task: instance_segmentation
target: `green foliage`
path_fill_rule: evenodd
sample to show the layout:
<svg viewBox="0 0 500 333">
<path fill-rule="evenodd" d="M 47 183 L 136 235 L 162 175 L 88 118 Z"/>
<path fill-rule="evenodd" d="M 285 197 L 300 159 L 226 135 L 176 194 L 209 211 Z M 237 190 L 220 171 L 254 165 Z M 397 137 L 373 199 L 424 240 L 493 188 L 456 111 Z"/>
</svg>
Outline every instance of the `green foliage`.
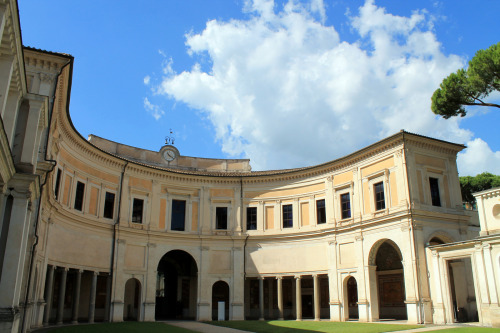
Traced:
<svg viewBox="0 0 500 333">
<path fill-rule="evenodd" d="M 493 103 L 487 103 L 482 100 L 493 91 L 500 91 L 500 42 L 491 46 L 485 50 L 479 50 L 471 60 L 467 70 L 463 69 L 459 69 L 456 73 L 452 73 L 446 78 L 442 82 L 431 98 L 432 102 L 431 108 L 433 112 L 447 119 L 453 116 L 466 116 L 465 106 L 477 105 L 482 106 L 490 106 L 500 108 L 500 105 Z"/>
<path fill-rule="evenodd" d="M 472 194 L 478 192 L 497 187 L 500 187 L 500 176 L 496 175 L 486 172 L 473 176 L 468 176 L 460 177 L 460 184 L 463 202 L 471 203 L 471 205 L 475 203 L 475 199 Z"/>
</svg>

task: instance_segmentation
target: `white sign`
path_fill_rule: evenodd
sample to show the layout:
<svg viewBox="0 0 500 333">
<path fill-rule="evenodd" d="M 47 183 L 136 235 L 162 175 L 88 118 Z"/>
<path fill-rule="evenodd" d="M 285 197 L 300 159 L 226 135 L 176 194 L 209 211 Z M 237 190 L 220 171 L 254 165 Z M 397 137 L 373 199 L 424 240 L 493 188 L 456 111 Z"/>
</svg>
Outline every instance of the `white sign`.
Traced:
<svg viewBox="0 0 500 333">
<path fill-rule="evenodd" d="M 224 321 L 225 319 L 225 302 L 221 301 L 223 302 L 218 302 L 218 321 Z"/>
</svg>

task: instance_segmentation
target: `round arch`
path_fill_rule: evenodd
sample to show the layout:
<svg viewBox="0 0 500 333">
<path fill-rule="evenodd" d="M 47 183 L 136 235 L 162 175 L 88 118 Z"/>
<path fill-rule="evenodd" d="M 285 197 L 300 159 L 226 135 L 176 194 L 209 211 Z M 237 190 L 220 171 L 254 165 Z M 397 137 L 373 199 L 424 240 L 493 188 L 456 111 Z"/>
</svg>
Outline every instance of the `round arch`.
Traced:
<svg viewBox="0 0 500 333">
<path fill-rule="evenodd" d="M 224 302 L 224 320 L 229 320 L 229 308 L 230 292 L 230 288 L 227 282 L 220 280 L 213 284 L 212 289 L 212 320 L 218 320 L 218 314 L 219 314 L 218 310 L 219 302 Z"/>
<path fill-rule="evenodd" d="M 349 274 L 343 281 L 344 307 L 344 320 L 355 320 L 359 319 L 358 300 L 358 290 L 357 281 L 355 277 Z"/>
<path fill-rule="evenodd" d="M 157 271 L 156 296 L 155 316 L 156 320 L 173 319 L 178 319 L 191 320 L 196 318 L 197 312 L 196 301 L 197 297 L 198 269 L 198 265 L 192 255 L 183 250 L 170 250 L 159 261 Z"/>
<path fill-rule="evenodd" d="M 392 239 L 381 239 L 372 246 L 369 257 L 369 264 L 376 267 L 374 275 L 370 275 L 370 285 L 377 286 L 376 294 L 378 299 L 371 301 L 378 301 L 378 313 L 372 313 L 372 318 L 389 319 L 408 319 L 405 301 L 405 287 L 403 261 L 403 255 L 398 245 Z"/>
<path fill-rule="evenodd" d="M 455 241 L 453 237 L 450 236 L 447 232 L 440 230 L 432 233 L 427 239 L 427 240 L 426 244 L 431 245 L 435 245 L 439 244 L 450 243 Z M 431 244 L 434 242 L 436 244 Z"/>
<path fill-rule="evenodd" d="M 141 286 L 140 281 L 135 278 L 129 278 L 125 284 L 124 299 L 123 320 L 128 321 L 138 321 L 139 319 L 140 311 L 139 307 L 141 296 Z"/>
<path fill-rule="evenodd" d="M 396 242 L 388 238 L 384 238 L 375 242 L 372 246 L 369 253 L 368 260 L 368 265 L 372 266 L 376 266 L 376 257 L 378 253 L 380 247 L 384 244 L 390 244 L 397 251 L 400 261 L 403 261 L 403 255 L 399 247 Z"/>
</svg>

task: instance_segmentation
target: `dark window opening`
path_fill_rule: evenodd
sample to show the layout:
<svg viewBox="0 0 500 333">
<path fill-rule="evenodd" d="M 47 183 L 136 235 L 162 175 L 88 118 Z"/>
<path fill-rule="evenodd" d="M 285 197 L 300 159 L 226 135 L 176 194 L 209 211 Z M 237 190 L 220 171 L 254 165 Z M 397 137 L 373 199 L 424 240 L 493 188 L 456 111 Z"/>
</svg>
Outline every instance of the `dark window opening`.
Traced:
<svg viewBox="0 0 500 333">
<path fill-rule="evenodd" d="M 133 198 L 132 217 L 132 222 L 135 223 L 142 223 L 143 215 L 144 200 L 142 199 Z"/>
<path fill-rule="evenodd" d="M 171 224 L 171 230 L 180 231 L 184 231 L 185 229 L 185 219 L 186 205 L 186 201 L 184 200 L 172 200 Z"/>
<path fill-rule="evenodd" d="M 216 207 L 216 229 L 221 229 L 223 230 L 227 229 L 227 207 Z"/>
<path fill-rule="evenodd" d="M 321 199 L 316 201 L 316 206 L 317 220 L 317 224 L 322 224 L 326 223 L 326 216 L 325 199 Z"/>
<path fill-rule="evenodd" d="M 58 169 L 57 172 L 55 184 L 54 195 L 55 193 L 55 199 L 57 200 L 59 195 L 60 187 L 61 178 L 62 174 L 61 169 Z"/>
<path fill-rule="evenodd" d="M 374 184 L 375 196 L 375 200 L 376 210 L 380 210 L 385 209 L 385 201 L 384 190 L 384 186 L 383 182 L 378 182 L 380 183 Z"/>
<path fill-rule="evenodd" d="M 81 182 L 78 181 L 77 184 L 76 188 L 74 205 L 74 209 L 81 211 L 82 211 L 83 205 L 83 201 L 85 188 L 85 184 Z"/>
<path fill-rule="evenodd" d="M 284 205 L 282 206 L 283 216 L 283 228 L 292 228 L 293 226 L 293 212 L 292 205 Z"/>
<path fill-rule="evenodd" d="M 342 219 L 352 218 L 351 217 L 351 210 L 350 197 L 350 193 L 344 193 L 343 195 L 342 193 L 340 197 L 341 201 L 341 215 Z"/>
<path fill-rule="evenodd" d="M 114 193 L 106 192 L 105 195 L 104 208 L 103 217 L 106 218 L 112 219 L 114 214 L 114 207 L 115 195 Z"/>
<path fill-rule="evenodd" d="M 430 189 L 431 193 L 431 197 L 432 205 L 435 206 L 441 206 L 439 190 L 438 178 L 429 178 Z"/>
<path fill-rule="evenodd" d="M 256 230 L 257 228 L 257 207 L 247 207 L 247 230 Z"/>
</svg>

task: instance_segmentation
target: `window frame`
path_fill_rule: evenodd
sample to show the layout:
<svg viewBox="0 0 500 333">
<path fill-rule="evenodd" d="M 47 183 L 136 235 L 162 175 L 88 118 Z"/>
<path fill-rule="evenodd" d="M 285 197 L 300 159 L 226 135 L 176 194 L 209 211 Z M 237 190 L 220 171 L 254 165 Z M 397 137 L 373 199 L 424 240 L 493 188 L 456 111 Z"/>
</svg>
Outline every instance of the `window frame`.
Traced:
<svg viewBox="0 0 500 333">
<path fill-rule="evenodd" d="M 168 230 L 173 231 L 185 232 L 187 228 L 188 212 L 188 200 L 185 198 L 177 198 L 175 197 L 170 199 L 170 206 L 169 204 L 170 210 L 169 219 L 168 224 L 169 222 Z M 184 202 L 184 214 L 183 229 L 181 230 L 177 229 L 173 229 L 173 221 L 174 205 L 174 201 L 179 202 Z"/>
<path fill-rule="evenodd" d="M 364 198 L 364 200 L 369 200 L 370 204 L 371 214 L 388 213 L 391 203 L 390 182 L 389 184 L 390 173 L 389 169 L 385 168 L 367 176 L 362 182 L 368 182 L 369 198 Z M 383 183 L 384 205 L 385 207 L 381 209 L 377 209 L 376 201 L 375 188 L 375 184 Z"/>
<path fill-rule="evenodd" d="M 258 220 L 258 207 L 256 206 L 247 206 L 246 209 L 246 215 L 245 226 L 247 231 L 249 230 L 254 231 L 252 230 L 257 230 Z M 254 227 L 255 228 L 249 228 L 249 212 L 250 208 L 251 210 L 255 210 L 255 214 L 252 214 L 255 216 Z"/>
<path fill-rule="evenodd" d="M 116 200 L 116 193 L 115 191 L 111 191 L 107 189 L 103 189 L 104 191 L 102 207 L 103 207 L 102 213 L 102 217 L 108 219 L 114 219 L 115 215 L 116 205 L 115 206 Z M 106 202 L 106 197 L 108 193 L 113 195 L 113 204 L 111 212 L 111 217 L 104 216 L 106 215 L 106 206 L 107 200 Z"/>
<path fill-rule="evenodd" d="M 375 212 L 382 211 L 386 209 L 386 205 L 385 184 L 383 180 L 377 182 L 372 185 L 373 189 L 374 200 L 374 204 Z M 382 198 L 378 198 L 378 197 L 380 193 Z M 379 208 L 379 204 L 380 202 L 380 206 Z"/>
<path fill-rule="evenodd" d="M 325 224 L 327 223 L 326 212 L 326 200 L 325 198 L 322 198 L 315 200 L 316 218 L 316 224 L 319 225 Z M 323 202 L 323 206 L 321 207 L 317 207 L 319 202 Z M 320 221 L 320 215 L 324 216 L 324 220 L 322 221 Z M 319 210 L 322 208 L 322 215 Z"/>
<path fill-rule="evenodd" d="M 281 209 L 281 219 L 282 221 L 281 225 L 283 229 L 290 229 L 294 227 L 293 222 L 293 205 L 292 203 L 288 203 L 286 204 L 282 204 Z M 290 225 L 285 225 L 285 206 L 286 208 L 286 209 L 290 208 L 289 213 L 287 210 L 286 214 L 289 215 L 291 216 L 289 217 L 287 215 L 286 220 L 288 222 L 290 222 Z"/>
<path fill-rule="evenodd" d="M 352 217 L 352 207 L 351 192 L 349 191 L 344 191 L 340 193 L 339 194 L 339 200 L 340 214 L 341 220 L 345 220 L 353 218 Z M 344 210 L 342 198 L 342 197 L 346 195 L 348 195 L 348 203 L 349 207 L 348 210 L 349 216 L 344 216 Z"/>
<path fill-rule="evenodd" d="M 334 187 L 335 199 L 334 207 L 335 211 L 334 215 L 339 217 L 334 220 L 344 221 L 343 222 L 353 219 L 354 214 L 353 205 L 353 195 L 354 181 L 350 181 L 338 185 Z M 350 204 L 350 217 L 346 218 L 343 218 L 342 213 L 342 205 L 341 196 L 347 193 L 349 194 Z"/>
<path fill-rule="evenodd" d="M 440 182 L 441 184 L 440 177 L 438 177 L 433 175 L 428 177 L 429 188 L 430 200 L 431 205 L 435 207 L 442 207 L 441 192 L 440 188 L 441 190 Z M 431 180 L 435 180 L 435 184 L 437 188 L 436 187 L 433 192 L 433 187 Z M 437 204 L 435 204 L 435 198 L 433 194 L 434 193 L 436 193 L 436 189 L 437 191 Z"/>
<path fill-rule="evenodd" d="M 59 201 L 60 196 L 61 192 L 62 181 L 63 175 L 63 171 L 61 168 L 57 168 L 57 170 L 54 182 L 54 196 L 56 201 Z"/>
<path fill-rule="evenodd" d="M 214 216 L 215 230 L 220 231 L 228 231 L 229 229 L 229 207 L 227 206 L 222 206 L 218 205 L 214 207 Z M 218 211 L 221 211 L 223 208 L 225 211 L 225 228 L 220 228 L 218 222 L 219 224 L 218 217 Z"/>
<path fill-rule="evenodd" d="M 145 219 L 146 221 L 145 216 L 146 198 L 139 196 L 132 196 L 131 198 L 130 217 L 130 222 L 139 225 L 144 225 Z M 135 200 L 140 200 L 143 202 L 142 205 L 141 220 L 140 222 L 134 221 L 134 204 Z"/>
<path fill-rule="evenodd" d="M 75 178 L 76 184 L 74 185 L 73 208 L 75 210 L 83 213 L 84 211 L 85 204 L 86 186 L 86 182 L 82 180 L 82 179 L 75 176 Z M 80 198 L 79 193 L 79 185 L 80 183 L 83 187 L 81 195 L 81 198 Z M 79 208 L 77 208 L 77 199 L 80 199 L 81 199 L 78 203 Z"/>
</svg>

